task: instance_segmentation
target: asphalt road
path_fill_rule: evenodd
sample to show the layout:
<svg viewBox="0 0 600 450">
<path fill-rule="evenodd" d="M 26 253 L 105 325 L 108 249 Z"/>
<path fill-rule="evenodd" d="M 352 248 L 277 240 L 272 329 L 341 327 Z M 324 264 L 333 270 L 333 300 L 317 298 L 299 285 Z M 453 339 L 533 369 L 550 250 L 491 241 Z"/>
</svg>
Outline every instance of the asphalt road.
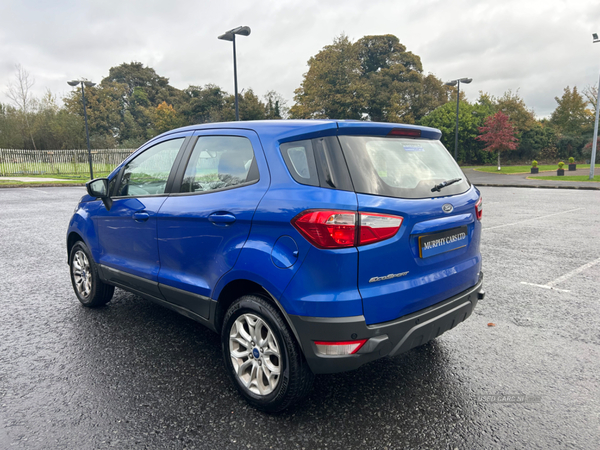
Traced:
<svg viewBox="0 0 600 450">
<path fill-rule="evenodd" d="M 0 189 L 0 449 L 195 448 L 226 449 L 457 448 L 600 448 L 600 191 L 583 191 L 484 187 L 483 243 L 486 300 L 480 303 L 472 317 L 434 342 L 393 359 L 379 360 L 350 373 L 318 376 L 308 399 L 280 415 L 268 415 L 255 411 L 238 396 L 224 373 L 218 336 L 191 320 L 118 289 L 110 305 L 93 311 L 79 305 L 70 285 L 64 240 L 67 222 L 84 188 Z"/>
</svg>

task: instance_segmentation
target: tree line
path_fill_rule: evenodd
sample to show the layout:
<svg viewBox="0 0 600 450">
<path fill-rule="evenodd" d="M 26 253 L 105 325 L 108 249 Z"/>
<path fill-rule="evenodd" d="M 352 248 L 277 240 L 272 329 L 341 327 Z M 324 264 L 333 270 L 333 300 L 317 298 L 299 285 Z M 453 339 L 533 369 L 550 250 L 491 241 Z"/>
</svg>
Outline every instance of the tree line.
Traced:
<svg viewBox="0 0 600 450">
<path fill-rule="evenodd" d="M 239 97 L 240 120 L 307 118 L 352 119 L 417 124 L 438 128 L 443 132 L 442 142 L 453 151 L 456 114 L 456 88 L 448 85 L 431 73 L 425 73 L 419 56 L 412 53 L 393 35 L 366 36 L 354 42 L 342 34 L 310 59 L 300 87 L 294 93 L 294 105 L 289 109 L 283 97 L 275 91 L 269 91 L 261 98 L 251 89 L 242 90 Z M 91 145 L 95 148 L 135 148 L 157 134 L 184 125 L 235 120 L 234 96 L 213 84 L 177 89 L 169 84 L 169 80 L 138 61 L 110 68 L 107 76 L 97 85 L 86 90 Z M 476 101 L 468 101 L 462 91 L 459 100 L 459 161 L 471 164 L 493 163 L 496 157 L 484 140 L 478 139 L 488 119 L 500 112 L 507 117 L 515 138 L 505 152 L 504 161 L 521 162 L 533 160 L 553 161 L 571 156 L 578 160 L 590 158 L 595 108 L 596 89 L 587 87 L 583 92 L 567 86 L 561 97 L 556 97 L 557 106 L 549 119 L 538 119 L 517 92 L 508 91 L 498 98 L 481 91 Z M 53 149 L 86 147 L 80 87 L 73 90 L 60 103 L 49 90 L 42 98 L 31 97 L 32 77 L 18 65 L 14 81 L 6 88 L 10 103 L 0 105 L 0 148 L 26 148 Z"/>
<path fill-rule="evenodd" d="M 203 123 L 235 120 L 234 96 L 215 85 L 196 86 L 191 85 L 181 90 L 170 85 L 168 78 L 158 75 L 155 70 L 138 62 L 122 64 L 109 70 L 109 74 L 96 86 L 85 88 L 91 148 L 135 148 L 160 133 L 182 126 Z M 8 86 L 7 92 L 11 104 L 0 104 L 0 148 L 37 149 L 62 149 L 85 148 L 84 115 L 81 88 L 73 89 L 63 100 L 63 105 L 59 105 L 56 96 L 49 91 L 40 99 L 30 96 L 33 80 L 28 72 L 18 65 L 15 81 Z M 250 89 L 243 89 L 239 96 L 240 120 L 280 119 L 288 117 L 288 109 L 282 96 L 274 91 L 268 91 L 261 99 Z"/>
</svg>

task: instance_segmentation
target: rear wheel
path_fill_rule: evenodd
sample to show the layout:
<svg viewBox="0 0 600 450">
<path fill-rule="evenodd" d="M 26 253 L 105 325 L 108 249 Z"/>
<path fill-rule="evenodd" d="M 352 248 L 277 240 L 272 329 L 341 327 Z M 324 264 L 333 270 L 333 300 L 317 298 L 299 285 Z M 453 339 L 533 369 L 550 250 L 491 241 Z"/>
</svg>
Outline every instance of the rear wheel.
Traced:
<svg viewBox="0 0 600 450">
<path fill-rule="evenodd" d="M 286 408 L 307 394 L 310 390 L 314 377 L 307 364 L 299 346 L 277 309 L 261 297 L 249 295 L 240 298 L 232 304 L 225 316 L 222 332 L 222 345 L 226 369 L 237 389 L 248 402 L 258 409 L 269 412 L 277 412 Z"/>
<path fill-rule="evenodd" d="M 109 285 L 102 282 L 99 277 L 97 267 L 86 244 L 79 240 L 72 248 L 70 254 L 70 272 L 72 284 L 77 297 L 84 306 L 91 307 L 96 307 L 104 305 L 110 301 L 114 292 L 114 286 Z"/>
</svg>

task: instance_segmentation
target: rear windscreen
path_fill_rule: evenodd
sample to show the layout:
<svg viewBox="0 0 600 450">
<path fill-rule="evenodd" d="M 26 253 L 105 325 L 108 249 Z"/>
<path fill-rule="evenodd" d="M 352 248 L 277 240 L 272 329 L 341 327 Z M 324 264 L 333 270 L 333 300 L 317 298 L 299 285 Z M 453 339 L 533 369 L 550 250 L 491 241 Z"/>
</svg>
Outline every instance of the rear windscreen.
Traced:
<svg viewBox="0 0 600 450">
<path fill-rule="evenodd" d="M 459 194 L 467 191 L 470 185 L 460 168 L 442 144 L 438 141 L 388 137 L 358 136 L 338 136 L 348 165 L 355 191 L 361 193 L 402 198 L 421 198 L 436 197 Z M 443 188 L 438 192 L 431 191 L 437 184 L 457 178 L 462 180 Z"/>
</svg>

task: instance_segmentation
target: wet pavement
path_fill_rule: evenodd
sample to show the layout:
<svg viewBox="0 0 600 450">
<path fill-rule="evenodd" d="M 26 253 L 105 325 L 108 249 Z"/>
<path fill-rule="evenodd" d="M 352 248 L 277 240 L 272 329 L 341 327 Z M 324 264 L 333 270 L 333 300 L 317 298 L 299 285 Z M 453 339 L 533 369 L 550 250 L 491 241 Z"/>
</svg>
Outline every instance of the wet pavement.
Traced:
<svg viewBox="0 0 600 450">
<path fill-rule="evenodd" d="M 600 192 L 592 191 L 484 187 L 483 249 L 486 298 L 467 321 L 429 344 L 393 359 L 379 360 L 350 373 L 317 376 L 312 392 L 303 402 L 276 416 L 255 411 L 239 397 L 224 373 L 218 336 L 191 320 L 118 289 L 113 300 L 105 308 L 90 310 L 79 305 L 70 285 L 64 238 L 68 220 L 84 188 L 44 189 L 0 189 L 0 449 L 194 448 L 223 449 L 454 448 L 600 448 Z"/>
</svg>

